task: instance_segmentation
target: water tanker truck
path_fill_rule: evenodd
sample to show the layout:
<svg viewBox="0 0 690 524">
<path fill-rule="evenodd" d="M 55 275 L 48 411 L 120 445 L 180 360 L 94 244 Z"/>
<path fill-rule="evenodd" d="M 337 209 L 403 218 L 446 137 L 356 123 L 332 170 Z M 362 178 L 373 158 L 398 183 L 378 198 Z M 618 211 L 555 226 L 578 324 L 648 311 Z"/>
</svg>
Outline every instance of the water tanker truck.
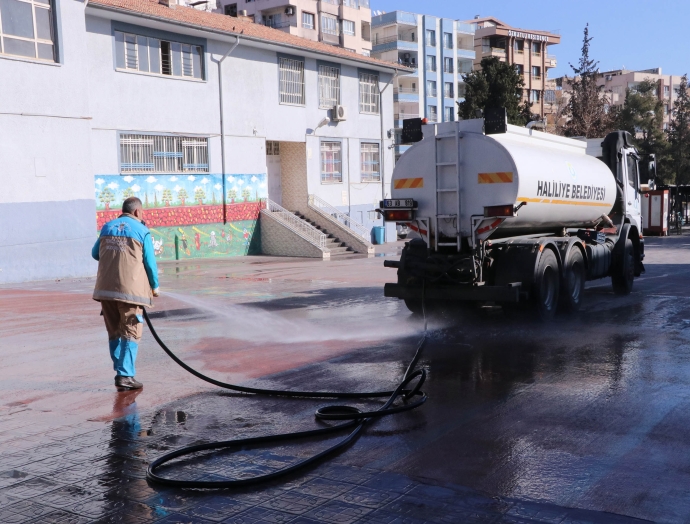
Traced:
<svg viewBox="0 0 690 524">
<path fill-rule="evenodd" d="M 412 312 L 421 312 L 423 301 L 467 301 L 511 307 L 523 302 L 531 303 L 540 319 L 551 320 L 558 308 L 571 313 L 580 307 L 586 281 L 610 277 L 616 294 L 629 294 L 635 277 L 643 273 L 644 245 L 641 222 L 639 158 L 630 134 L 622 131 L 611 133 L 592 147 L 592 142 L 566 138 L 507 124 L 504 109 L 484 118 L 422 126 L 406 125 L 404 133 L 413 145 L 401 156 L 392 175 L 391 198 L 381 201 L 379 210 L 387 221 L 407 225 L 417 237 L 406 243 L 399 261 L 386 261 L 385 266 L 397 268 L 397 283 L 385 284 L 385 296 L 402 299 Z"/>
</svg>

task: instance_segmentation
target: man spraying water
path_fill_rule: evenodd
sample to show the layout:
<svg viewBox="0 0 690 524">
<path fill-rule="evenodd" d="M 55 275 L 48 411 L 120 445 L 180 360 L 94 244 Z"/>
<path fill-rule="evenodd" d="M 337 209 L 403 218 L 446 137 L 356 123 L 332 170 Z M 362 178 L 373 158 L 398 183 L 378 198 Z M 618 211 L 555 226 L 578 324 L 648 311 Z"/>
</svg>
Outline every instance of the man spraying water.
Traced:
<svg viewBox="0 0 690 524">
<path fill-rule="evenodd" d="M 143 385 L 135 379 L 135 363 L 143 328 L 143 307 L 153 307 L 152 297 L 159 297 L 159 286 L 153 242 L 150 233 L 143 220 L 143 209 L 141 200 L 131 196 L 124 201 L 121 216 L 105 224 L 92 250 L 92 256 L 99 264 L 93 299 L 100 302 L 109 340 L 110 353 L 116 375 L 115 380 L 116 387 L 127 389 L 140 389 Z"/>
</svg>

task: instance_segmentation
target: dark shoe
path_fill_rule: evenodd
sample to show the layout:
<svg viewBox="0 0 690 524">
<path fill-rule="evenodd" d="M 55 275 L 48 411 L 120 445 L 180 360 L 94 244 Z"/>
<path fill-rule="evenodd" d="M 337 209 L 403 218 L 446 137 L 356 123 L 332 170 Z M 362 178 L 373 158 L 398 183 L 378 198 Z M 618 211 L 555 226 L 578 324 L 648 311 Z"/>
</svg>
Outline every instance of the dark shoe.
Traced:
<svg viewBox="0 0 690 524">
<path fill-rule="evenodd" d="M 136 381 L 134 377 L 116 376 L 115 379 L 115 383 L 116 387 L 120 388 L 131 389 L 139 389 L 143 388 L 143 384 L 137 381 Z"/>
</svg>

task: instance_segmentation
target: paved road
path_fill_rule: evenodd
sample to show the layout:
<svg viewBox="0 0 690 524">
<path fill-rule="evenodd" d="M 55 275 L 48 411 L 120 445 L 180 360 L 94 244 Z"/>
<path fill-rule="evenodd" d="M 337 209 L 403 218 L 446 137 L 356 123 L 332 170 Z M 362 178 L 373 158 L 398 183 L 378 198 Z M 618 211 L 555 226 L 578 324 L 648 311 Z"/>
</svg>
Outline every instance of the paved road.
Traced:
<svg viewBox="0 0 690 524">
<path fill-rule="evenodd" d="M 146 462 L 166 450 L 201 440 L 228 438 L 316 427 L 312 412 L 325 401 L 262 399 L 224 394 L 186 374 L 164 356 L 147 333 L 137 373 L 146 386 L 142 393 L 115 393 L 97 304 L 89 300 L 91 279 L 0 287 L 0 315 L 11 320 L 0 327 L 0 522 L 154 522 L 504 522 L 632 522 L 634 518 L 662 522 L 690 521 L 690 377 L 689 237 L 647 238 L 647 272 L 629 297 L 614 297 L 606 280 L 589 284 L 582 312 L 546 325 L 504 316 L 500 311 L 469 314 L 448 309 L 435 314 L 421 364 L 427 369 L 429 402 L 418 410 L 373 423 L 353 447 L 326 464 L 277 486 L 211 495 L 158 489 L 142 481 Z M 421 322 L 408 314 L 400 302 L 383 298 L 380 285 L 395 278 L 379 257 L 331 262 L 253 258 L 164 266 L 161 285 L 168 295 L 157 303 L 159 333 L 189 362 L 206 373 L 227 380 L 273 387 L 343 390 L 388 389 L 399 379 L 421 333 Z M 324 447 L 326 442 L 311 442 L 231 456 L 215 457 L 170 471 L 171 475 L 217 478 L 267 471 Z"/>
</svg>

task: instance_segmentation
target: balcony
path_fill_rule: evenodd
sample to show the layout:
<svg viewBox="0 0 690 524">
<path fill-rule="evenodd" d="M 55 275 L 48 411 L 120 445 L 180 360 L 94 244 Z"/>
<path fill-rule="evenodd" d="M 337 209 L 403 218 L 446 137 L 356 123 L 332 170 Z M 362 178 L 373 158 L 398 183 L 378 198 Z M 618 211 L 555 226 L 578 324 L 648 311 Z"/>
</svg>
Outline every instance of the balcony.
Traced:
<svg viewBox="0 0 690 524">
<path fill-rule="evenodd" d="M 413 118 L 419 118 L 419 113 L 414 113 L 411 112 L 407 113 L 398 113 L 394 114 L 394 118 L 396 121 L 400 121 Z"/>
<path fill-rule="evenodd" d="M 482 46 L 482 56 L 485 57 L 490 56 L 500 58 L 506 58 L 506 51 L 504 48 L 500 48 L 487 46 Z"/>
<path fill-rule="evenodd" d="M 545 66 L 550 68 L 557 67 L 557 59 L 555 55 L 546 54 L 545 61 Z"/>
<path fill-rule="evenodd" d="M 326 44 L 339 46 L 341 44 L 340 39 L 340 34 L 321 33 L 319 37 L 320 41 Z"/>
<path fill-rule="evenodd" d="M 284 21 L 265 20 L 261 22 L 261 24 L 274 29 L 281 29 L 289 27 L 293 26 L 292 25 L 290 20 Z"/>
<path fill-rule="evenodd" d="M 382 26 L 394 24 L 403 24 L 417 27 L 417 15 L 412 13 L 401 11 L 394 11 L 387 13 L 372 17 L 372 26 Z"/>
<path fill-rule="evenodd" d="M 416 43 L 417 41 L 416 36 L 400 34 L 386 37 L 382 37 L 379 35 L 374 35 L 373 45 L 380 45 L 387 44 L 393 42 L 405 42 Z"/>
<path fill-rule="evenodd" d="M 417 88 L 405 87 L 395 87 L 394 89 L 394 93 L 397 94 L 419 94 L 419 89 Z"/>
</svg>

